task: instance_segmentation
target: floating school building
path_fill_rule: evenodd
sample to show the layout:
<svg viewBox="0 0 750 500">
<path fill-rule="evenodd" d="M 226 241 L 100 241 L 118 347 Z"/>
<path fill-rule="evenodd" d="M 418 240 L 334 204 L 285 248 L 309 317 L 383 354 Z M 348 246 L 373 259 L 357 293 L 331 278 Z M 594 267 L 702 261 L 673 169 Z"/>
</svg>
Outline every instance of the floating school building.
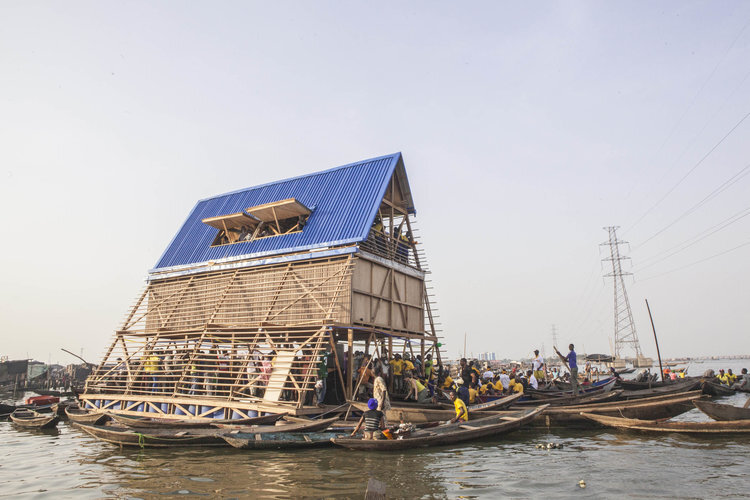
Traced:
<svg viewBox="0 0 750 500">
<path fill-rule="evenodd" d="M 347 401 L 356 393 L 357 380 L 353 378 L 355 349 L 384 357 L 399 353 L 441 356 L 425 281 L 426 267 L 414 226 L 415 210 L 401 153 L 397 153 L 294 178 L 228 193 L 199 201 L 149 275 L 145 287 L 125 317 L 103 359 L 88 381 L 81 398 L 88 407 L 134 414 L 184 415 L 190 417 L 243 418 L 263 412 L 311 413 L 320 360 L 328 350 L 334 369 L 328 380 Z"/>
</svg>

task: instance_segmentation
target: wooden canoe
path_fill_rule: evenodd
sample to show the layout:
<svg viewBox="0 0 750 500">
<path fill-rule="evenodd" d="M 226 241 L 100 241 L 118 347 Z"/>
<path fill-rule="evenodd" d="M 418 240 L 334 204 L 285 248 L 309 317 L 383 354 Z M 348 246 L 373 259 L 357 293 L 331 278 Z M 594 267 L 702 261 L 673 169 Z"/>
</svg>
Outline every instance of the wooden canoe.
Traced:
<svg viewBox="0 0 750 500">
<path fill-rule="evenodd" d="M 625 400 L 638 399 L 661 395 L 678 394 L 683 393 L 697 389 L 700 385 L 700 380 L 691 378 L 673 382 L 672 383 L 648 389 L 630 390 L 625 390 L 618 398 Z"/>
<path fill-rule="evenodd" d="M 83 409 L 77 406 L 69 406 L 65 408 L 65 413 L 70 421 L 80 423 L 94 425 L 102 423 L 106 421 L 110 418 L 107 414 L 99 411 L 95 412 L 87 409 Z"/>
<path fill-rule="evenodd" d="M 10 416 L 11 421 L 18 426 L 29 428 L 37 428 L 42 429 L 55 427 L 59 423 L 60 419 L 57 415 L 51 414 L 46 415 L 40 414 L 32 410 L 24 409 L 16 409 Z"/>
<path fill-rule="evenodd" d="M 436 410 L 434 409 L 424 409 L 404 407 L 394 407 L 385 411 L 386 419 L 390 425 L 392 423 L 407 422 L 417 424 L 440 421 L 445 421 L 451 419 L 455 416 L 455 410 L 445 409 Z M 353 402 L 352 406 L 361 411 L 367 411 L 368 407 L 365 403 Z M 471 420 L 475 417 L 469 409 L 469 419 Z M 482 412 L 482 417 L 483 415 L 488 412 Z"/>
<path fill-rule="evenodd" d="M 87 433 L 104 441 L 123 446 L 154 447 L 187 446 L 227 446 L 226 441 L 219 434 L 230 434 L 244 432 L 259 434 L 293 432 L 313 432 L 323 430 L 329 427 L 338 417 L 328 419 L 320 420 L 312 420 L 308 422 L 277 425 L 240 426 L 223 426 L 219 429 L 213 428 L 140 428 L 136 429 L 117 425 L 100 425 L 74 424 Z"/>
<path fill-rule="evenodd" d="M 361 450 L 393 451 L 420 447 L 446 445 L 473 440 L 485 437 L 493 437 L 507 433 L 517 429 L 535 419 L 546 407 L 542 406 L 511 412 L 503 412 L 507 415 L 497 415 L 481 418 L 467 422 L 458 422 L 416 431 L 402 439 L 393 439 L 369 440 L 349 438 L 333 438 L 332 442 L 336 445 L 352 449 Z"/>
<path fill-rule="evenodd" d="M 558 398 L 570 396 L 573 396 L 573 390 L 548 390 L 544 389 L 540 390 L 531 389 L 527 389 L 525 393 L 533 399 L 539 399 L 545 401 L 551 398 Z M 598 382 L 596 385 L 582 386 L 580 388 L 583 395 L 588 395 L 594 393 L 599 393 L 611 391 L 616 383 L 615 377 Z"/>
<path fill-rule="evenodd" d="M 534 399 L 520 400 L 513 403 L 512 408 L 533 406 L 537 406 L 541 404 L 547 404 L 552 407 L 563 406 L 568 406 L 586 404 L 597 402 L 612 401 L 617 399 L 623 391 L 621 390 L 613 390 L 608 392 L 596 392 L 579 396 L 573 396 L 573 395 L 556 398 L 551 398 L 542 400 Z"/>
<path fill-rule="evenodd" d="M 711 418 L 718 421 L 750 420 L 750 408 L 735 407 L 735 406 L 725 404 L 721 404 L 704 400 L 697 400 L 693 402 L 697 408 Z"/>
<path fill-rule="evenodd" d="M 589 419 L 601 425 L 620 429 L 667 433 L 704 434 L 716 435 L 731 434 L 750 434 L 750 420 L 695 422 L 673 422 L 657 420 L 646 420 L 625 418 L 586 413 L 581 413 L 582 417 Z"/>
<path fill-rule="evenodd" d="M 715 379 L 703 379 L 700 383 L 701 388 L 704 393 L 711 396 L 717 397 L 733 395 L 736 392 L 732 388 L 726 385 L 721 384 Z"/>
<path fill-rule="evenodd" d="M 516 403 L 523 395 L 521 392 L 514 394 L 498 398 L 487 402 L 469 405 L 467 406 L 468 412 L 477 411 L 495 411 L 507 408 Z M 440 403 L 439 409 L 455 411 L 453 403 Z M 541 402 L 537 403 L 541 405 Z"/>
<path fill-rule="evenodd" d="M 127 427 L 134 428 L 165 428 L 169 429 L 174 428 L 209 428 L 224 425 L 272 425 L 286 415 L 285 413 L 277 414 L 273 414 L 257 417 L 233 420 L 229 419 L 189 419 L 158 417 L 126 415 L 115 413 L 109 414 L 116 422 Z"/>
<path fill-rule="evenodd" d="M 318 447 L 324 447 L 333 445 L 331 439 L 341 436 L 341 432 L 286 433 L 250 433 L 241 432 L 234 434 L 220 434 L 220 437 L 233 447 L 241 449 L 288 449 Z"/>
<path fill-rule="evenodd" d="M 703 397 L 700 391 L 693 391 L 689 393 L 673 395 L 661 396 L 630 401 L 617 401 L 565 407 L 548 407 L 540 419 L 536 420 L 532 425 L 550 427 L 587 427 L 596 426 L 593 422 L 580 416 L 581 412 L 630 418 L 649 419 L 665 419 L 674 417 L 690 410 L 694 407 L 692 402 Z"/>
<path fill-rule="evenodd" d="M 216 435 L 216 429 L 204 429 L 168 430 L 164 429 L 152 430 L 140 429 L 141 432 L 126 427 L 105 425 L 91 425 L 73 422 L 73 425 L 90 435 L 103 441 L 122 446 L 147 447 L 207 446 L 226 446 L 226 442 Z"/>
</svg>

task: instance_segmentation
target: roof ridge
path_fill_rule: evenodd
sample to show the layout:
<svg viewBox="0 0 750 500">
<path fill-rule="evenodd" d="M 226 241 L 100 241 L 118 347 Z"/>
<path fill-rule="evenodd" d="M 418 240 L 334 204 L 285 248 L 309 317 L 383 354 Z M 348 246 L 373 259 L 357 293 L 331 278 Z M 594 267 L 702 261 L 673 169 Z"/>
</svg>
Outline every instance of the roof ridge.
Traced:
<svg viewBox="0 0 750 500">
<path fill-rule="evenodd" d="M 362 164 L 395 157 L 401 155 L 401 151 L 377 157 L 366 159 L 351 163 L 319 171 L 282 179 L 240 189 L 207 197 L 207 198 L 198 199 L 197 204 L 206 201 L 253 190 L 283 183 L 291 181 L 329 173 L 334 171 L 341 170 L 348 168 L 352 168 Z"/>
</svg>

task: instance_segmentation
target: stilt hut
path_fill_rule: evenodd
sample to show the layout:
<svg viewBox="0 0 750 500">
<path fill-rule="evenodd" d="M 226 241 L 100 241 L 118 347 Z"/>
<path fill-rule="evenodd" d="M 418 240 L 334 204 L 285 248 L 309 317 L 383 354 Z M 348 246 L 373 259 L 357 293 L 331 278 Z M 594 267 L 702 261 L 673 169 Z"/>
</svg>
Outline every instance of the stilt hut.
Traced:
<svg viewBox="0 0 750 500">
<path fill-rule="evenodd" d="M 424 278 L 427 272 L 415 225 L 415 210 L 401 153 L 397 153 L 294 178 L 248 188 L 198 201 L 150 274 L 144 287 L 125 317 L 81 397 L 87 407 L 122 412 L 217 418 L 244 418 L 264 412 L 310 413 L 315 409 L 313 397 L 322 359 L 329 359 L 328 391 L 335 390 L 340 401 L 354 399 L 357 386 L 355 359 L 358 350 L 382 358 L 401 353 L 440 356 L 433 313 Z"/>
</svg>

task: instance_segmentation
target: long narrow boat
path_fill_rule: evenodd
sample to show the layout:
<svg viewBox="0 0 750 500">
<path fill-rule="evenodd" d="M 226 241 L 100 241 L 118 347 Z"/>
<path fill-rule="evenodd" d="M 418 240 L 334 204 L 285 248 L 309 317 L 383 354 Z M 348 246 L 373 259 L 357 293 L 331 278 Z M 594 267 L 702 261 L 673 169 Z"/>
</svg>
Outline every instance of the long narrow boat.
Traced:
<svg viewBox="0 0 750 500">
<path fill-rule="evenodd" d="M 213 428 L 133 429 L 127 427 L 112 425 L 100 425 L 74 424 L 85 432 L 101 440 L 122 446 L 155 447 L 186 446 L 227 446 L 227 442 L 219 434 L 230 434 L 245 432 L 259 434 L 293 432 L 312 432 L 321 431 L 329 427 L 338 417 L 328 419 L 309 421 L 309 422 L 278 425 L 240 426 L 226 426 L 220 430 Z"/>
<path fill-rule="evenodd" d="M 542 390 L 528 389 L 525 393 L 533 399 L 538 399 L 545 400 L 552 398 L 558 398 L 562 397 L 573 396 L 573 390 Z M 614 388 L 616 381 L 615 377 L 598 382 L 597 385 L 581 386 L 581 391 L 583 395 L 585 395 L 600 392 L 606 392 L 610 391 Z"/>
<path fill-rule="evenodd" d="M 99 411 L 92 411 L 87 409 L 83 409 L 77 406 L 67 406 L 64 411 L 69 420 L 73 422 L 94 425 L 102 423 L 106 421 L 110 418 L 106 413 Z"/>
<path fill-rule="evenodd" d="M 22 427 L 43 429 L 46 428 L 53 428 L 58 424 L 60 420 L 58 416 L 53 414 L 45 415 L 40 414 L 32 410 L 24 409 L 16 409 L 10 416 L 11 421 L 15 424 Z"/>
<path fill-rule="evenodd" d="M 584 404 L 588 404 L 596 402 L 612 401 L 618 398 L 623 391 L 618 389 L 607 392 L 596 392 L 580 396 L 565 396 L 557 398 L 552 398 L 541 400 L 535 399 L 521 400 L 513 403 L 512 408 L 520 407 L 535 406 L 542 404 L 547 404 L 554 407 L 561 406 L 567 406 Z"/>
<path fill-rule="evenodd" d="M 325 447 L 333 445 L 331 439 L 341 436 L 341 432 L 290 433 L 249 433 L 241 432 L 236 434 L 220 434 L 219 436 L 230 445 L 235 448 L 244 449 L 285 449 L 319 447 Z"/>
<path fill-rule="evenodd" d="M 648 389 L 630 390 L 624 390 L 619 398 L 625 400 L 637 399 L 650 397 L 660 395 L 678 394 L 683 393 L 697 389 L 700 385 L 700 379 L 695 379 L 691 378 L 678 381 L 665 385 Z"/>
<path fill-rule="evenodd" d="M 704 393 L 712 396 L 717 397 L 733 395 L 736 392 L 730 386 L 724 385 L 720 383 L 714 379 L 704 379 L 699 383 Z"/>
<path fill-rule="evenodd" d="M 468 412 L 477 411 L 495 411 L 507 408 L 516 403 L 524 395 L 521 393 L 517 393 L 486 402 L 474 404 L 467 406 Z M 444 409 L 452 410 L 455 406 L 450 403 L 440 403 L 437 409 Z"/>
<path fill-rule="evenodd" d="M 694 408 L 693 401 L 703 397 L 699 390 L 683 394 L 660 396 L 630 401 L 617 401 L 565 407 L 548 407 L 541 418 L 536 420 L 532 425 L 550 427 L 591 427 L 593 422 L 582 417 L 581 412 L 592 413 L 630 418 L 651 419 L 666 419 L 682 414 Z"/>
<path fill-rule="evenodd" d="M 180 428 L 184 429 L 189 428 L 209 428 L 224 425 L 272 425 L 286 415 L 285 413 L 277 414 L 271 414 L 263 416 L 250 418 L 232 420 L 226 419 L 185 419 L 158 417 L 137 416 L 112 413 L 110 415 L 116 422 L 127 427 L 134 428 L 146 428 L 150 429 L 157 428 Z"/>
<path fill-rule="evenodd" d="M 390 451 L 451 444 L 487 437 L 493 437 L 513 431 L 530 422 L 538 416 L 546 407 L 542 406 L 511 412 L 503 412 L 507 415 L 495 415 L 467 422 L 459 422 L 417 431 L 402 439 L 370 440 L 347 438 L 333 438 L 332 442 L 336 445 L 358 450 L 367 450 Z"/>
<path fill-rule="evenodd" d="M 408 407 L 393 407 L 385 412 L 386 418 L 389 423 L 396 422 L 408 422 L 418 424 L 429 422 L 442 421 L 449 420 L 455 416 L 455 410 L 451 409 L 424 409 Z M 503 403 L 492 407 L 492 411 L 500 410 L 512 404 L 516 399 L 512 395 L 497 401 Z M 366 403 L 357 402 L 353 402 L 352 406 L 361 411 L 368 411 Z M 473 419 L 472 412 L 469 406 L 469 420 Z M 482 413 L 488 412 L 488 409 L 483 409 Z"/>
<path fill-rule="evenodd" d="M 737 407 L 730 405 L 701 400 L 697 400 L 693 402 L 696 407 L 711 418 L 718 421 L 750 420 L 750 408 Z"/>
<path fill-rule="evenodd" d="M 602 387 L 608 384 L 613 381 L 616 383 L 619 381 L 613 377 L 609 376 L 597 381 L 585 385 L 581 385 L 582 388 L 589 388 Z M 572 391 L 572 384 L 569 382 L 565 382 L 558 380 L 553 381 L 554 388 L 551 388 L 547 390 Z"/>
<path fill-rule="evenodd" d="M 670 422 L 658 420 L 646 420 L 615 417 L 581 412 L 581 416 L 601 425 L 620 429 L 667 433 L 706 434 L 714 435 L 733 434 L 750 434 L 750 420 L 691 422 Z"/>
</svg>

